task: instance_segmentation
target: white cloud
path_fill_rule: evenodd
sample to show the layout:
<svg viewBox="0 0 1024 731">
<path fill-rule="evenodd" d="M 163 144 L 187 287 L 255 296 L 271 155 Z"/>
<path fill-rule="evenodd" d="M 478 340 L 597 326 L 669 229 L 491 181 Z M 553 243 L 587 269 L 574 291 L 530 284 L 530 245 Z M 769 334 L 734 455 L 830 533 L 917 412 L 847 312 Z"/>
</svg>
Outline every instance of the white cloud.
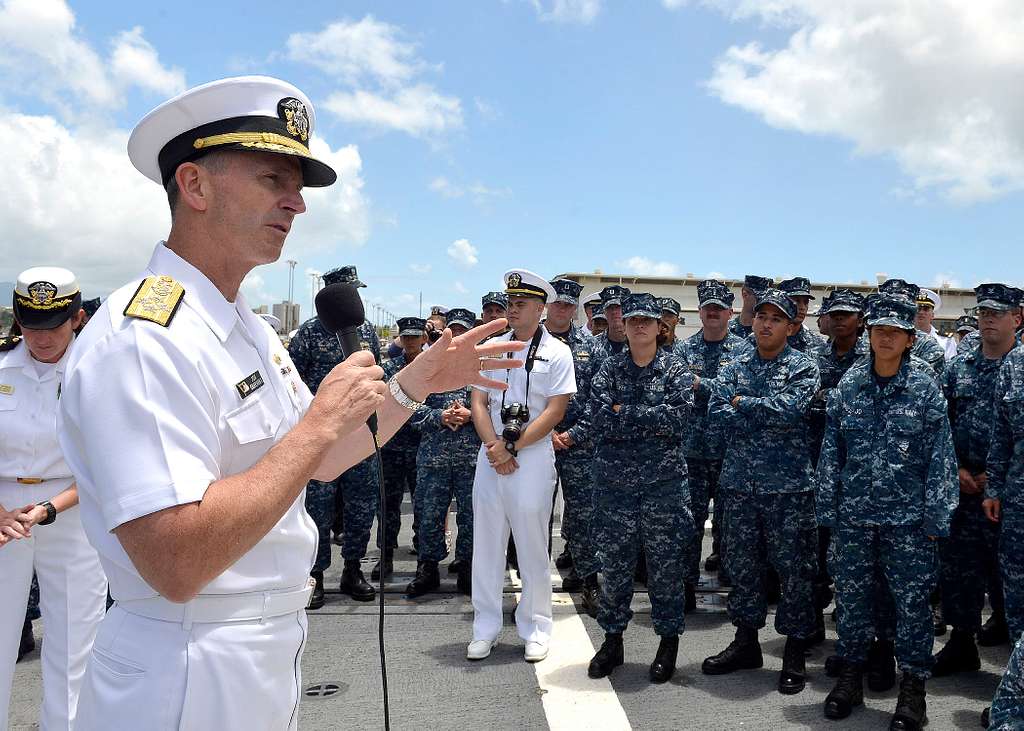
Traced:
<svg viewBox="0 0 1024 731">
<path fill-rule="evenodd" d="M 469 289 L 460 281 L 456 280 L 453 285 L 454 290 L 458 293 L 464 295 L 469 293 Z"/>
<path fill-rule="evenodd" d="M 277 296 L 268 292 L 266 282 L 263 276 L 254 271 L 249 273 L 240 285 L 240 289 L 251 307 L 255 307 L 261 304 L 270 304 L 278 301 L 282 301 L 286 298 Z"/>
<path fill-rule="evenodd" d="M 68 119 L 105 112 L 123 106 L 125 94 L 132 87 L 168 95 L 184 89 L 184 74 L 180 69 L 163 67 L 154 48 L 145 40 L 139 27 L 120 33 L 111 43 L 111 58 L 106 61 L 76 32 L 74 15 L 64 0 L 7 0 L 0 8 L 0 86 L 15 95 L 28 93 L 54 106 L 61 116 Z"/>
<path fill-rule="evenodd" d="M 951 200 L 969 203 L 1024 188 L 1024 101 L 1010 89 L 1018 88 L 1024 68 L 1024 20 L 1018 0 L 938 3 L 922 0 L 895 3 L 878 0 L 851 3 L 832 0 L 704 0 L 737 20 L 756 18 L 791 31 L 787 46 L 769 50 L 756 41 L 729 48 L 717 64 L 708 86 L 721 100 L 756 113 L 771 126 L 812 134 L 836 136 L 853 142 L 858 153 L 892 155 L 908 176 L 915 191 L 937 191 Z"/>
<path fill-rule="evenodd" d="M 340 21 L 332 23 L 317 33 L 293 33 L 286 42 L 289 59 L 316 66 L 347 83 L 356 84 L 373 81 L 389 84 L 402 84 L 425 70 L 426 64 L 418 58 L 415 44 L 405 41 L 402 28 L 374 19 L 372 15 L 368 15 L 358 22 Z"/>
<path fill-rule="evenodd" d="M 661 261 L 655 261 L 646 257 L 638 256 L 633 256 L 626 260 L 617 262 L 615 266 L 625 269 L 627 273 L 645 276 L 671 277 L 680 276 L 680 270 L 678 266 L 672 263 Z"/>
<path fill-rule="evenodd" d="M 185 89 L 185 73 L 179 68 L 166 68 L 161 65 L 156 50 L 142 35 L 143 29 L 137 26 L 129 31 L 122 32 L 113 44 L 110 65 L 113 77 L 126 86 L 132 85 L 155 92 L 169 98 Z"/>
<path fill-rule="evenodd" d="M 313 65 L 330 75 L 344 87 L 330 94 L 322 106 L 345 122 L 404 132 L 415 137 L 435 137 L 463 127 L 463 111 L 459 97 L 442 94 L 430 83 L 416 80 L 424 73 L 441 69 L 441 65 L 432 65 L 419 58 L 416 44 L 407 41 L 401 28 L 375 19 L 369 15 L 358 21 L 342 20 L 330 24 L 317 33 L 293 33 L 286 41 L 289 59 Z"/>
<path fill-rule="evenodd" d="M 0 109 L 0 138 L 22 140 L 21 144 L 9 146 L 5 158 L 6 173 L 19 184 L 10 186 L 0 198 L 0 220 L 4 221 L 5 235 L 0 238 L 0 261 L 30 265 L 59 264 L 75 271 L 87 296 L 104 296 L 142 270 L 156 241 L 165 237 L 171 224 L 164 190 L 143 178 L 131 165 L 126 154 L 127 131 L 108 127 L 97 132 L 65 126 L 50 116 L 33 116 Z M 369 236 L 368 205 L 362 194 L 361 163 L 358 151 L 350 145 L 334 151 L 323 140 L 313 139 L 313 153 L 336 168 L 340 180 L 332 187 L 303 190 L 308 212 L 297 217 L 285 250 L 285 257 L 321 249 L 363 245 Z M 97 181 L 102 181 L 102 196 L 96 194 Z M 25 258 L 30 249 L 31 261 Z"/>
<path fill-rule="evenodd" d="M 447 249 L 447 253 L 456 267 L 466 270 L 473 268 L 478 264 L 478 250 L 466 238 L 455 240 Z"/>
<path fill-rule="evenodd" d="M 501 111 L 492 103 L 479 97 L 474 97 L 474 105 L 480 117 L 486 121 L 493 121 L 501 117 Z"/>
<path fill-rule="evenodd" d="M 461 187 L 455 185 L 444 176 L 439 176 L 431 181 L 428 187 L 429 189 L 445 198 L 455 198 L 462 197 L 465 192 Z"/>
<path fill-rule="evenodd" d="M 429 274 L 432 270 L 432 264 L 426 264 L 410 263 L 409 268 L 414 274 L 421 275 L 425 275 Z"/>
<path fill-rule="evenodd" d="M 540 19 L 546 22 L 553 22 L 583 24 L 590 24 L 601 11 L 602 5 L 601 0 L 551 0 L 547 3 L 543 0 L 530 0 Z"/>
<path fill-rule="evenodd" d="M 350 92 L 343 91 L 333 92 L 322 105 L 344 121 L 405 132 L 414 137 L 431 137 L 463 126 L 461 103 L 458 98 L 439 94 L 430 84 L 418 84 L 414 86 L 402 88 L 390 95 L 380 94 L 360 89 Z"/>
</svg>

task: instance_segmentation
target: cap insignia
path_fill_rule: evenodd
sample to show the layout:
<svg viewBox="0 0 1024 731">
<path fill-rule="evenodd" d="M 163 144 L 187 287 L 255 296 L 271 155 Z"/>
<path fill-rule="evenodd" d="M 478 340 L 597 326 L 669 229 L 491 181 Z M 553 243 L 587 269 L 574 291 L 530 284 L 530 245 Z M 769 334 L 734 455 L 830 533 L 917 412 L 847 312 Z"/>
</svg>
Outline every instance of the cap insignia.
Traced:
<svg viewBox="0 0 1024 731">
<path fill-rule="evenodd" d="M 288 132 L 294 137 L 298 137 L 304 142 L 308 140 L 310 127 L 308 114 L 304 104 L 300 100 L 293 97 L 287 97 L 278 102 L 278 114 L 285 121 Z"/>
</svg>

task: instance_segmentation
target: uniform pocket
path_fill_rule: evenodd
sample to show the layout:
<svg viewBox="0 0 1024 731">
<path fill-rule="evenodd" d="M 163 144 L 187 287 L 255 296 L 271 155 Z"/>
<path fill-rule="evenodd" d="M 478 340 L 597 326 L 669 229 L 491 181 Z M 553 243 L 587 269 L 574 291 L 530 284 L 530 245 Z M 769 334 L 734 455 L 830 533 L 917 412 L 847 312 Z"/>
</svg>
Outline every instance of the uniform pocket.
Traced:
<svg viewBox="0 0 1024 731">
<path fill-rule="evenodd" d="M 18 398 L 14 395 L 4 394 L 0 393 L 0 412 L 17 410 Z"/>
<path fill-rule="evenodd" d="M 98 647 L 93 646 L 93 661 L 98 668 L 116 677 L 129 679 L 144 677 L 147 671 L 136 663 L 120 657 Z"/>
<path fill-rule="evenodd" d="M 239 444 L 247 444 L 274 437 L 284 417 L 283 413 L 274 396 L 268 392 L 260 395 L 225 415 L 225 420 Z"/>
</svg>

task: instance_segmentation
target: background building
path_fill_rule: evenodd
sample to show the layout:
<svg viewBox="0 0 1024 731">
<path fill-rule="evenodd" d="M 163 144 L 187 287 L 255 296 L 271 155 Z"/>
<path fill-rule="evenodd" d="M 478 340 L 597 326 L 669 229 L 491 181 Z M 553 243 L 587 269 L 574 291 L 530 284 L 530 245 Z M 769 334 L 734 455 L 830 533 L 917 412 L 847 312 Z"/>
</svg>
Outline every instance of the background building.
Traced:
<svg viewBox="0 0 1024 731">
<path fill-rule="evenodd" d="M 290 303 L 286 301 L 273 305 L 272 314 L 280 320 L 282 324 L 282 332 L 289 333 L 297 328 L 301 322 L 300 317 L 300 305 L 297 303 Z"/>
<path fill-rule="evenodd" d="M 558 275 L 581 283 L 585 295 L 612 284 L 622 285 L 636 292 L 648 292 L 660 297 L 673 297 L 682 305 L 681 318 L 685 318 L 685 323 L 677 326 L 677 337 L 687 337 L 695 333 L 701 328 L 698 312 L 697 284 L 705 278 L 688 275 L 682 278 L 655 277 L 594 273 L 580 273 L 572 272 Z M 935 318 L 934 325 L 942 334 L 951 334 L 957 318 L 964 314 L 964 309 L 974 307 L 976 303 L 973 289 L 963 288 L 933 288 L 941 297 L 942 305 Z M 858 283 L 844 283 L 822 282 L 812 283 L 812 295 L 818 299 L 811 302 L 810 313 L 815 312 L 820 301 L 828 292 L 840 288 L 847 288 L 866 295 L 877 290 L 877 283 L 863 281 Z M 735 294 L 734 310 L 738 313 L 742 306 L 741 293 L 742 279 L 721 279 Z M 804 326 L 817 331 L 815 318 L 809 314 Z M 581 322 L 587 322 L 580 307 Z M 879 282 L 889 277 L 879 274 Z"/>
</svg>

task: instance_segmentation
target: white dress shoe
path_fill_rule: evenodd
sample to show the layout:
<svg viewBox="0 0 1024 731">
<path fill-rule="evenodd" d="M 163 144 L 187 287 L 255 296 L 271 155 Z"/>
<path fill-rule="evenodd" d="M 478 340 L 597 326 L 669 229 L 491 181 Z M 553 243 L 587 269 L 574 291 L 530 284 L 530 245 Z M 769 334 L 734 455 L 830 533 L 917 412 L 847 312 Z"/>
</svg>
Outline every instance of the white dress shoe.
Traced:
<svg viewBox="0 0 1024 731">
<path fill-rule="evenodd" d="M 469 643 L 466 656 L 468 660 L 481 660 L 487 658 L 490 654 L 492 649 L 498 645 L 497 640 L 474 640 Z"/>
<path fill-rule="evenodd" d="M 526 643 L 525 652 L 525 658 L 527 662 L 538 662 L 544 660 L 548 654 L 548 646 L 549 645 L 531 641 Z"/>
</svg>

